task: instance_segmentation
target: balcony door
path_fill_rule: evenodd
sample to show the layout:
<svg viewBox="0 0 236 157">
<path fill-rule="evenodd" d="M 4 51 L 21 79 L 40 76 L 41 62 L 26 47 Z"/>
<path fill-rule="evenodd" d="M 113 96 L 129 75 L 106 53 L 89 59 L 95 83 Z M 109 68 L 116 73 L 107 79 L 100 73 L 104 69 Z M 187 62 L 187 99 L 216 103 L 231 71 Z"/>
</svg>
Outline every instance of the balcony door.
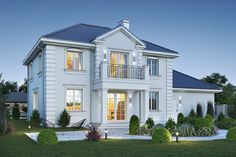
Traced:
<svg viewBox="0 0 236 157">
<path fill-rule="evenodd" d="M 126 98 L 126 93 L 119 93 L 113 92 L 109 92 L 108 95 L 107 112 L 107 120 L 112 122 L 113 121 L 124 121 L 126 116 L 126 103 L 127 105 Z"/>
<path fill-rule="evenodd" d="M 110 70 L 109 68 L 110 75 L 111 77 L 120 78 L 127 78 L 127 71 L 128 59 L 128 55 L 127 53 L 123 53 L 111 52 L 110 57 Z"/>
</svg>

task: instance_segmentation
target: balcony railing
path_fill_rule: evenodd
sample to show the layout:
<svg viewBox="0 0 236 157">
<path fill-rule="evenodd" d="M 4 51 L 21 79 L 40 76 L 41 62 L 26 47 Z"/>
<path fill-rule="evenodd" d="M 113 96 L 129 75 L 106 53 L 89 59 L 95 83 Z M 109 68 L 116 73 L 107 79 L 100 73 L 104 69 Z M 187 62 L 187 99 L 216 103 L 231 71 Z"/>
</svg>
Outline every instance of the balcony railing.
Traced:
<svg viewBox="0 0 236 157">
<path fill-rule="evenodd" d="M 131 79 L 145 79 L 145 66 L 140 66 L 128 65 L 114 64 L 110 64 L 106 62 L 102 62 L 100 67 L 99 76 L 104 78 L 105 77 L 110 78 L 114 78 Z"/>
</svg>

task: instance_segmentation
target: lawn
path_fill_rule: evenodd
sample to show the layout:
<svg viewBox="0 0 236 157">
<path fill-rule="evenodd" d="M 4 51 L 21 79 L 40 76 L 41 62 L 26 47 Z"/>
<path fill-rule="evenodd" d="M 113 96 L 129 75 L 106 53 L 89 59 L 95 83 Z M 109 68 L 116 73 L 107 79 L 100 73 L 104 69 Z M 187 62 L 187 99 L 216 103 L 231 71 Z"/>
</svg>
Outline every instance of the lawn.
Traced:
<svg viewBox="0 0 236 157">
<path fill-rule="evenodd" d="M 34 142 L 25 136 L 23 132 L 27 131 L 27 123 L 23 121 L 14 121 L 15 127 L 16 125 L 17 132 L 11 135 L 0 136 L 0 157 L 11 157 L 15 156 L 20 157 L 28 157 L 59 156 L 84 156 L 82 157 L 90 156 L 101 156 L 103 157 L 110 156 L 114 157 L 119 156 L 125 157 L 126 156 L 132 156 L 139 157 L 143 156 L 158 157 L 189 157 L 187 156 L 196 157 L 209 157 L 207 156 L 216 157 L 236 157 L 236 143 L 228 142 L 224 140 L 220 140 L 207 142 L 193 142 L 185 141 L 180 143 L 162 144 L 155 144 L 150 141 L 140 140 L 103 140 L 99 142 L 78 141 L 68 142 L 60 142 L 56 145 L 48 146 L 44 145 L 40 145 Z M 40 128 L 31 128 L 35 131 L 40 130 Z"/>
</svg>

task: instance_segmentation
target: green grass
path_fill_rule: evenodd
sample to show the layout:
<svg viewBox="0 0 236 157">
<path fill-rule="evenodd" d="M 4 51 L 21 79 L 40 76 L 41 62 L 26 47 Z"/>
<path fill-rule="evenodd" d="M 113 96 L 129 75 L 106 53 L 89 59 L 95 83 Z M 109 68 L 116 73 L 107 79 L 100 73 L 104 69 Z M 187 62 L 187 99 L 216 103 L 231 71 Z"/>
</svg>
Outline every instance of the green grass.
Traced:
<svg viewBox="0 0 236 157">
<path fill-rule="evenodd" d="M 158 157 L 189 157 L 187 156 L 196 157 L 232 157 L 236 156 L 236 142 L 228 142 L 224 140 L 211 141 L 207 142 L 192 142 L 186 141 L 178 143 L 162 144 L 155 144 L 150 141 L 140 140 L 103 140 L 99 142 L 78 141 L 70 142 L 60 142 L 56 145 L 48 146 L 38 144 L 34 142 L 25 136 L 23 132 L 27 131 L 27 123 L 23 121 L 14 121 L 17 131 L 15 134 L 3 136 L 0 137 L 0 157 L 11 157 L 15 156 L 20 157 L 37 157 L 48 156 L 52 157 L 61 156 L 81 156 L 85 157 L 100 156 L 104 157 L 109 156 L 116 157 L 129 157 L 139 157 L 143 156 Z M 42 128 L 32 128 L 33 131 L 37 131 Z"/>
</svg>

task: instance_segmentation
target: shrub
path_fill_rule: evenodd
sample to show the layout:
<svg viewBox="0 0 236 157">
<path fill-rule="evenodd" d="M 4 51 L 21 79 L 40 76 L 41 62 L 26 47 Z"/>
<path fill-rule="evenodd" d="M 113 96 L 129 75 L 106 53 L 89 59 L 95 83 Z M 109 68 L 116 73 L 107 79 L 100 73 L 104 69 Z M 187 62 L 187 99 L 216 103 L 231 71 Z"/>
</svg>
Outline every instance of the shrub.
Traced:
<svg viewBox="0 0 236 157">
<path fill-rule="evenodd" d="M 64 109 L 64 111 L 62 111 L 61 115 L 60 113 L 60 117 L 58 121 L 58 125 L 59 125 L 63 128 L 69 125 L 70 121 L 70 116 L 68 112 Z"/>
<path fill-rule="evenodd" d="M 200 104 L 197 104 L 196 113 L 196 115 L 198 118 L 203 117 L 202 108 Z"/>
<path fill-rule="evenodd" d="M 208 114 L 208 115 L 205 116 L 205 120 L 206 118 L 209 122 L 210 123 L 214 124 L 214 120 L 212 116 Z"/>
<path fill-rule="evenodd" d="M 86 135 L 87 140 L 92 141 L 97 141 L 101 139 L 102 138 L 102 134 L 97 126 L 91 125 L 89 127 L 88 133 Z"/>
<path fill-rule="evenodd" d="M 15 121 L 16 120 L 20 119 L 20 115 L 19 106 L 18 104 L 15 104 L 12 110 L 12 117 Z"/>
<path fill-rule="evenodd" d="M 179 113 L 177 119 L 177 123 L 179 124 L 183 124 L 185 122 L 185 118 L 183 114 L 184 113 Z"/>
<path fill-rule="evenodd" d="M 12 123 L 8 123 L 7 126 L 7 128 L 6 133 L 9 134 L 13 133 L 17 130 L 16 129 Z"/>
<path fill-rule="evenodd" d="M 150 129 L 153 128 L 153 127 L 155 124 L 152 118 L 150 117 L 149 116 L 147 120 L 146 120 L 145 124 L 149 130 Z"/>
<path fill-rule="evenodd" d="M 173 135 L 174 135 L 176 131 L 176 125 L 175 121 L 171 118 L 170 117 L 166 123 L 165 128 L 168 129 L 172 136 Z"/>
<path fill-rule="evenodd" d="M 195 125 L 197 119 L 198 118 L 194 117 L 189 116 L 191 117 L 186 117 L 186 122 L 191 123 L 189 124 Z"/>
<path fill-rule="evenodd" d="M 22 110 L 27 113 L 28 108 L 25 106 L 24 107 L 23 105 Z"/>
<path fill-rule="evenodd" d="M 211 115 L 213 118 L 214 114 L 214 111 L 212 102 L 208 102 L 207 105 L 207 114 Z"/>
<path fill-rule="evenodd" d="M 227 141 L 236 142 L 236 127 L 234 127 L 230 129 L 229 130 L 227 133 L 226 138 Z"/>
<path fill-rule="evenodd" d="M 147 125 L 143 125 L 142 127 L 138 128 L 137 133 L 139 135 L 146 135 L 151 133 L 152 128 L 148 128 Z"/>
<path fill-rule="evenodd" d="M 163 128 L 159 128 L 161 129 L 155 129 L 152 135 L 152 141 L 156 143 L 170 143 L 172 139 L 172 137 L 170 133 L 167 129 Z"/>
<path fill-rule="evenodd" d="M 157 129 L 160 128 L 164 128 L 166 127 L 162 124 L 157 124 L 153 127 Z"/>
<path fill-rule="evenodd" d="M 211 127 L 209 128 L 213 127 L 213 121 L 212 121 L 208 118 L 199 118 L 196 120 L 195 127 L 195 128 L 197 131 L 202 128 L 207 127 Z"/>
<path fill-rule="evenodd" d="M 220 112 L 220 114 L 218 116 L 217 121 L 221 121 L 221 120 L 225 119 L 225 117 L 223 113 L 224 112 Z"/>
<path fill-rule="evenodd" d="M 41 121 L 40 115 L 38 111 L 36 110 L 34 110 L 30 119 L 30 123 L 33 127 L 34 126 L 38 127 L 40 125 Z"/>
<path fill-rule="evenodd" d="M 195 129 L 193 125 L 189 124 L 181 124 L 177 129 L 178 133 L 179 131 L 179 136 L 185 137 L 194 136 L 195 134 Z"/>
<path fill-rule="evenodd" d="M 232 118 L 236 118 L 236 105 L 229 105 L 228 108 L 227 112 L 228 110 L 228 113 L 229 117 Z"/>
<path fill-rule="evenodd" d="M 189 114 L 189 117 L 196 117 L 196 113 L 195 113 L 194 109 L 192 109 Z"/>
<path fill-rule="evenodd" d="M 45 129 L 41 130 L 37 138 L 37 142 L 41 144 L 50 145 L 56 144 L 58 143 L 58 139 L 56 134 L 54 130 L 48 129 Z"/>
<path fill-rule="evenodd" d="M 129 127 L 129 134 L 132 135 L 136 135 L 137 133 L 137 131 L 140 126 L 139 119 L 136 115 L 132 115 L 130 120 Z"/>
<path fill-rule="evenodd" d="M 229 129 L 233 127 L 236 127 L 236 120 L 235 120 L 231 118 L 226 118 L 218 122 L 217 126 L 221 129 Z"/>
<path fill-rule="evenodd" d="M 215 131 L 213 126 L 211 127 L 207 126 L 205 126 L 200 128 L 196 131 L 196 135 L 199 136 L 210 136 L 215 134 Z"/>
</svg>

